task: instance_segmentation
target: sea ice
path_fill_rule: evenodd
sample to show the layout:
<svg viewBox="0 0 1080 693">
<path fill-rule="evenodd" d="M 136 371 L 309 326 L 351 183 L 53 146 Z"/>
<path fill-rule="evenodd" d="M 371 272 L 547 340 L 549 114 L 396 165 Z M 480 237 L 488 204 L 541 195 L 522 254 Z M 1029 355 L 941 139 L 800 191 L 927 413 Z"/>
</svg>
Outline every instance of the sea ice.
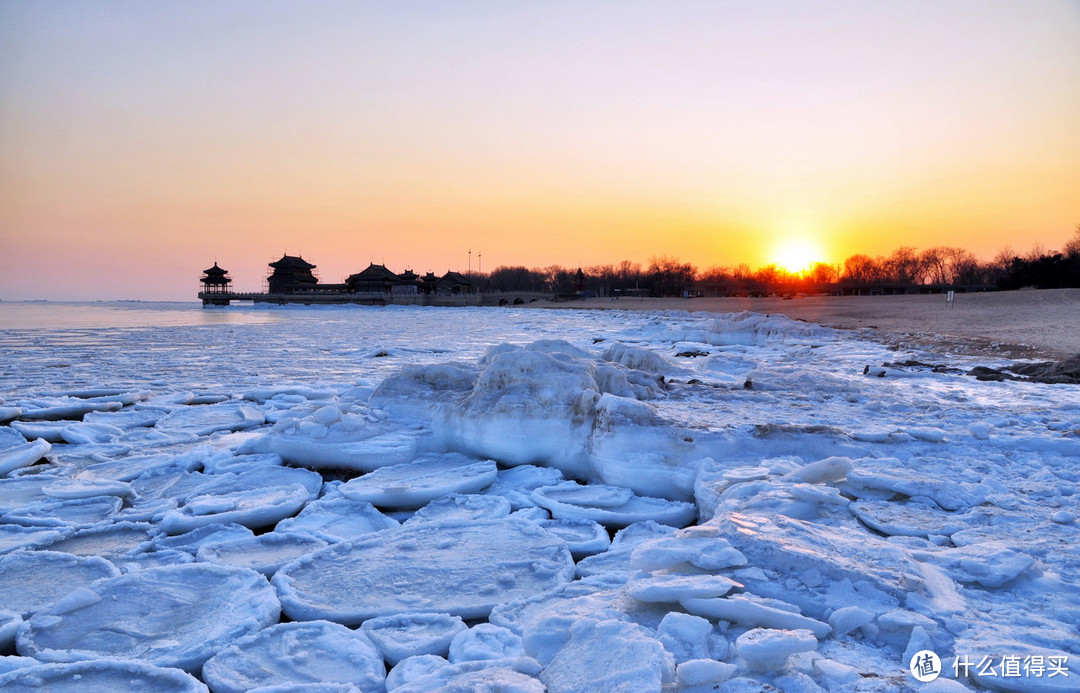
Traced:
<svg viewBox="0 0 1080 693">
<path fill-rule="evenodd" d="M 650 539 L 668 538 L 674 534 L 676 528 L 649 521 L 632 524 L 618 531 L 612 541 L 608 550 L 580 560 L 577 565 L 576 572 L 579 577 L 601 574 L 620 577 L 624 583 L 635 570 L 630 565 L 632 553 L 638 545 Z"/>
<path fill-rule="evenodd" d="M 831 626 L 798 613 L 797 607 L 776 600 L 749 594 L 743 594 L 717 598 L 692 598 L 681 601 L 682 606 L 691 613 L 713 620 L 724 620 L 746 627 L 762 626 L 767 628 L 788 629 L 802 629 L 812 633 L 819 638 L 825 638 L 831 631 Z"/>
<path fill-rule="evenodd" d="M 610 542 L 610 538 L 606 529 L 598 523 L 588 520 L 556 519 L 546 519 L 539 521 L 540 526 L 566 541 L 568 546 L 576 561 L 588 555 L 598 554 L 608 549 Z"/>
<path fill-rule="evenodd" d="M 737 669 L 736 665 L 730 663 L 717 661 L 710 659 L 696 659 L 683 662 L 677 665 L 676 674 L 677 683 L 684 689 L 700 686 L 707 686 L 711 687 L 724 682 L 733 676 Z"/>
<path fill-rule="evenodd" d="M 223 404 L 193 406 L 174 410 L 157 421 L 156 427 L 168 430 L 177 430 L 192 433 L 198 436 L 205 436 L 218 431 L 229 431 L 242 430 L 262 425 L 266 421 L 263 413 L 256 407 L 246 404 L 223 403 Z"/>
<path fill-rule="evenodd" d="M 166 412 L 149 408 L 137 408 L 142 405 L 136 405 L 136 407 L 113 412 L 89 412 L 82 418 L 85 423 L 101 423 L 124 429 L 152 427 L 164 416 Z"/>
<path fill-rule="evenodd" d="M 117 576 L 121 573 L 111 562 L 99 557 L 85 557 L 51 551 L 19 551 L 0 556 L 0 602 L 5 610 L 13 611 L 26 617 L 52 604 L 58 599 L 78 588 L 83 587 L 98 579 Z"/>
<path fill-rule="evenodd" d="M 185 533 L 171 536 L 165 535 L 159 535 L 153 538 L 153 548 L 160 550 L 179 550 L 195 555 L 202 546 L 226 541 L 251 539 L 255 536 L 252 530 L 244 526 L 234 523 L 218 523 L 207 525 Z"/>
<path fill-rule="evenodd" d="M 241 693 L 264 686 L 309 683 L 349 683 L 364 691 L 382 690 L 386 672 L 382 657 L 364 633 L 325 621 L 310 621 L 278 624 L 238 640 L 209 659 L 202 669 L 203 678 L 215 693 Z"/>
<path fill-rule="evenodd" d="M 931 478 L 906 471 L 904 464 L 896 459 L 884 459 L 870 460 L 864 459 L 859 461 L 855 468 L 847 473 L 845 487 L 857 495 L 863 490 L 876 491 L 889 491 L 911 497 L 928 497 L 944 510 L 966 510 L 980 503 L 980 499 L 969 489 L 970 485 Z"/>
<path fill-rule="evenodd" d="M 6 429 L 0 429 L 0 446 L 9 441 L 16 441 L 24 443 L 28 440 L 42 440 L 52 443 L 64 443 L 63 430 L 73 423 L 69 421 L 12 421 Z M 22 435 L 17 437 L 12 435 L 12 431 Z"/>
<path fill-rule="evenodd" d="M 281 533 L 274 531 L 247 538 L 204 544 L 197 550 L 196 559 L 200 562 L 207 562 L 230 566 L 250 568 L 269 577 L 286 563 L 325 547 L 328 542 L 313 536 L 291 533 Z"/>
<path fill-rule="evenodd" d="M 77 528 L 87 528 L 109 520 L 117 513 L 123 503 L 123 499 L 113 496 L 99 496 L 99 497 L 41 501 L 24 506 L 18 510 L 10 511 L 0 516 L 0 521 L 30 526 L 51 526 Z"/>
<path fill-rule="evenodd" d="M 466 522 L 474 520 L 491 519 L 509 516 L 511 509 L 510 501 L 498 496 L 453 493 L 443 496 L 430 502 L 412 514 L 406 523 L 423 522 Z"/>
<path fill-rule="evenodd" d="M 9 428 L 0 428 L 0 477 L 5 476 L 18 469 L 32 465 L 43 457 L 51 448 L 50 442 L 42 440 L 27 441 L 25 437 L 17 431 Z"/>
<path fill-rule="evenodd" d="M 524 649 L 521 636 L 508 629 L 488 623 L 481 623 L 456 634 L 449 645 L 449 661 L 455 664 L 468 661 L 512 659 L 524 656 Z"/>
<path fill-rule="evenodd" d="M 170 549 L 154 550 L 143 553 L 134 553 L 123 556 L 110 556 L 108 560 L 124 573 L 170 565 L 176 565 L 195 562 L 195 558 L 192 554 L 185 551 Z"/>
<path fill-rule="evenodd" d="M 149 473 L 163 473 L 171 470 L 190 471 L 201 467 L 203 453 L 196 451 L 184 454 L 176 455 L 166 453 L 154 455 L 124 456 L 89 465 L 83 470 L 84 474 L 96 479 L 108 479 L 129 482 Z"/>
<path fill-rule="evenodd" d="M 41 491 L 47 497 L 57 499 L 69 499 L 92 498 L 102 496 L 115 496 L 126 499 L 134 495 L 133 489 L 129 483 L 106 480 L 100 480 L 89 478 L 64 478 L 42 487 Z"/>
<path fill-rule="evenodd" d="M 419 508 L 431 501 L 451 493 L 475 493 L 487 487 L 496 480 L 497 468 L 494 462 L 471 460 L 460 455 L 444 455 L 421 459 L 413 462 L 381 468 L 363 476 L 350 480 L 339 487 L 339 493 L 347 499 L 369 502 L 376 506 L 411 509 Z"/>
<path fill-rule="evenodd" d="M 708 659 L 710 655 L 708 645 L 708 638 L 712 631 L 712 624 L 705 619 L 688 614 L 673 611 L 664 616 L 657 629 L 657 638 L 664 647 L 674 658 L 677 664 L 696 659 Z"/>
<path fill-rule="evenodd" d="M 83 400 L 75 398 L 53 398 L 27 401 L 19 404 L 22 409 L 21 419 L 32 420 L 81 420 L 84 415 L 90 412 L 101 412 L 118 411 L 124 406 L 123 402 L 115 399 L 103 399 Z"/>
<path fill-rule="evenodd" d="M 695 536 L 676 532 L 675 537 L 644 540 L 632 551 L 631 566 L 639 570 L 654 571 L 677 567 L 684 564 L 707 570 L 715 570 L 741 566 L 747 563 L 746 557 L 722 537 L 708 536 Z"/>
<path fill-rule="evenodd" d="M 18 653 L 45 661 L 71 661 L 109 657 L 137 658 L 156 664 L 197 672 L 206 660 L 234 640 L 278 621 L 280 606 L 271 586 L 255 571 L 205 564 L 187 564 L 143 570 L 100 580 L 75 591 L 32 616 L 17 635 Z"/>
<path fill-rule="evenodd" d="M 20 509 L 30 504 L 41 501 L 48 500 L 49 496 L 45 494 L 43 489 L 56 483 L 61 478 L 44 474 L 39 475 L 23 476 L 8 478 L 0 478 L 0 514 Z"/>
<path fill-rule="evenodd" d="M 540 467 L 532 465 L 518 465 L 507 469 L 499 470 L 495 482 L 484 491 L 485 495 L 496 495 L 501 496 L 509 500 L 514 510 L 525 508 L 536 507 L 535 503 L 530 494 L 538 488 L 545 486 L 551 486 L 563 481 L 563 475 L 560 470 L 548 467 Z"/>
<path fill-rule="evenodd" d="M 659 693 L 664 685 L 674 679 L 675 663 L 673 658 L 652 635 L 638 625 L 615 620 L 597 621 L 583 618 L 572 626 L 569 640 L 541 672 L 540 678 L 550 693 Z"/>
<path fill-rule="evenodd" d="M 725 596 L 733 589 L 743 587 L 740 583 L 725 576 L 714 574 L 682 574 L 663 571 L 654 573 L 639 572 L 632 575 L 626 586 L 628 594 L 639 601 L 647 602 L 674 603 L 693 598 L 713 598 Z"/>
<path fill-rule="evenodd" d="M 418 452 L 417 432 L 411 428 L 377 415 L 365 405 L 355 403 L 341 406 L 328 405 L 319 408 L 304 417 L 288 417 L 280 419 L 268 433 L 240 446 L 238 452 L 253 453 L 274 453 L 292 463 L 314 468 L 344 469 L 369 472 L 384 466 L 406 463 L 414 459 Z"/>
<path fill-rule="evenodd" d="M 65 552 L 82 556 L 100 556 L 108 558 L 127 555 L 145 548 L 150 540 L 156 536 L 158 530 L 150 523 L 116 522 L 77 531 L 63 536 L 44 547 L 52 551 Z"/>
<path fill-rule="evenodd" d="M 529 521 L 508 519 L 455 524 L 421 523 L 380 531 L 352 541 L 335 544 L 284 566 L 273 578 L 286 614 L 294 620 L 323 618 L 353 626 L 371 617 L 414 612 L 441 612 L 472 619 L 486 617 L 495 605 L 566 584 L 573 575 L 573 562 L 564 542 Z"/>
<path fill-rule="evenodd" d="M 864 365 L 923 358 L 919 353 L 776 316 L 580 311 L 454 310 L 453 330 L 438 309 L 266 308 L 275 318 L 259 335 L 218 325 L 33 334 L 40 347 L 9 349 L 1 419 L 17 408 L 54 418 L 21 419 L 0 428 L 0 553 L 10 604 L 0 616 L 0 647 L 18 631 L 43 633 L 96 608 L 100 642 L 118 642 L 138 630 L 148 632 L 146 661 L 188 636 L 183 611 L 208 598 L 217 612 L 200 626 L 245 617 L 255 635 L 280 629 L 203 577 L 177 588 L 153 577 L 167 570 L 231 570 L 193 561 L 192 555 L 274 571 L 289 618 L 327 618 L 361 626 L 394 669 L 385 687 L 405 691 L 542 691 L 539 675 L 564 688 L 758 691 L 891 690 L 914 685 L 903 659 L 914 648 L 934 648 L 950 671 L 953 656 L 1034 654 L 1069 657 L 1071 684 L 1076 673 L 1080 561 L 1076 557 L 1080 401 L 1068 386 L 982 381 L 890 362 L 882 378 L 865 378 Z M 532 494 L 576 517 L 618 509 L 640 497 L 695 502 L 699 524 L 679 531 L 650 522 L 631 524 L 608 543 L 606 530 L 594 521 L 551 519 Z M 261 536 L 221 515 L 295 483 L 306 490 L 301 510 Z M 381 482 L 374 470 L 405 471 L 418 458 L 452 463 L 433 482 L 406 475 L 381 490 L 385 513 L 342 492 Z M 67 592 L 65 565 L 106 559 L 125 573 Z M 972 686 L 1031 690 L 1052 680 L 974 676 L 935 681 L 927 691 Z M 184 513 L 213 523 L 172 538 L 161 533 L 164 515 Z M 101 526 L 74 531 L 80 510 L 110 507 L 125 504 Z M 130 670 L 100 687 L 170 690 Z M 482 464 L 484 485 L 455 489 L 457 468 Z M 205 357 L 223 337 L 246 357 L 225 361 Z M 0 657 L 0 671 L 29 664 L 43 673 L 68 666 Z M 77 643 L 56 645 L 57 658 L 100 657 Z M 23 563 L 55 549 L 70 551 L 38 571 Z M 281 684 L 277 690 L 344 690 L 325 682 Z M 99 584 L 133 580 L 97 604 Z M 107 359 L 86 361 L 94 339 Z M 209 648 L 214 655 L 244 635 L 239 633 Z M 415 491 L 422 492 L 398 507 L 391 497 Z M 966 371 L 977 359 L 948 356 Z M 64 524 L 21 528 L 13 520 Z M 105 676 L 96 662 L 79 676 Z"/>
<path fill-rule="evenodd" d="M 585 486 L 569 480 L 554 486 L 541 487 L 532 492 L 532 498 L 536 504 L 549 510 L 555 519 L 594 521 L 605 526 L 621 528 L 637 522 L 652 521 L 673 526 L 682 527 L 693 521 L 696 516 L 696 509 L 692 503 L 635 495 L 630 489 L 596 484 Z"/>
<path fill-rule="evenodd" d="M 39 693 L 46 690 L 52 693 L 82 693 L 86 691 L 139 691 L 143 693 L 209 693 L 209 689 L 193 676 L 175 668 L 165 668 L 134 660 L 109 658 L 69 663 L 53 663 L 19 668 L 5 674 L 0 674 L 0 687 L 7 693 Z"/>
<path fill-rule="evenodd" d="M 966 528 L 971 524 L 980 522 L 980 519 L 966 514 L 943 511 L 935 504 L 912 502 L 868 501 L 858 501 L 848 506 L 858 519 L 876 531 L 889 535 L 912 536 L 950 535 Z"/>
<path fill-rule="evenodd" d="M 16 525 L 0 524 L 0 554 L 23 549 L 37 549 L 59 541 L 72 534 L 70 528 L 59 529 L 49 528 L 27 527 Z"/>
<path fill-rule="evenodd" d="M 343 497 L 338 490 L 331 490 L 318 500 L 309 503 L 294 517 L 284 519 L 276 525 L 276 531 L 282 533 L 301 533 L 314 535 L 331 542 L 353 539 L 373 532 L 398 526 L 398 522 L 380 512 L 372 505 L 365 501 L 358 501 Z"/>
<path fill-rule="evenodd" d="M 467 629 L 462 619 L 448 614 L 426 613 L 411 613 L 378 617 L 365 620 L 361 625 L 361 629 L 377 647 L 388 664 L 392 666 L 405 659 L 420 655 L 434 655 L 445 657 L 455 636 Z"/>
<path fill-rule="evenodd" d="M 472 693 L 476 692 L 507 693 L 544 693 L 545 689 L 542 683 L 535 678 L 541 668 L 536 662 L 528 658 L 469 661 L 453 664 L 433 655 L 423 655 L 403 661 L 388 674 L 386 683 L 388 693 Z"/>
<path fill-rule="evenodd" d="M 16 613 L 4 610 L 0 610 L 0 650 L 5 652 L 13 650 L 17 633 L 23 622 L 23 617 Z M 3 666 L 3 658 L 0 656 L 0 675 L 6 671 Z M 35 660 L 30 659 L 29 662 L 35 662 Z"/>
<path fill-rule="evenodd" d="M 200 495 L 192 498 L 179 508 L 165 513 L 160 524 L 161 529 L 168 534 L 180 534 L 208 525 L 234 523 L 255 529 L 268 526 L 297 513 L 309 500 L 308 489 L 298 484 L 282 487 L 264 487 L 215 495 Z"/>
<path fill-rule="evenodd" d="M 775 670 L 783 667 L 789 657 L 795 653 L 812 651 L 817 648 L 817 640 L 811 631 L 801 629 L 783 630 L 768 628 L 755 628 L 740 635 L 736 641 L 736 652 L 751 670 Z"/>
<path fill-rule="evenodd" d="M 829 582 L 839 582 L 845 579 L 855 582 L 865 582 L 884 593 L 903 600 L 909 593 L 924 593 L 925 585 L 918 566 L 905 550 L 873 536 L 864 531 L 807 522 L 778 515 L 770 519 L 762 516 L 728 513 L 715 517 L 707 524 L 718 528 L 720 535 L 746 556 L 751 565 L 766 566 L 783 573 L 799 575 L 811 570 Z"/>
</svg>

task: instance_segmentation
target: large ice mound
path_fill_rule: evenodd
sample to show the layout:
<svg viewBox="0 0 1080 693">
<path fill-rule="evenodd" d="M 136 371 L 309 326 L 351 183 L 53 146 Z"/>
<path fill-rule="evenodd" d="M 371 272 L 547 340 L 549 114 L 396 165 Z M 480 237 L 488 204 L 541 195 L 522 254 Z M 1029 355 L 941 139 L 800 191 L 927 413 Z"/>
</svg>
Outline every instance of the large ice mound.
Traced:
<svg viewBox="0 0 1080 693">
<path fill-rule="evenodd" d="M 338 405 L 326 405 L 307 414 L 280 420 L 268 433 L 243 445 L 241 451 L 275 453 L 297 464 L 318 467 L 337 467 L 368 471 L 412 461 L 418 454 L 455 452 L 509 466 L 535 464 L 557 468 L 577 479 L 622 485 L 642 495 L 692 501 L 694 479 L 702 457 L 692 442 L 706 431 L 687 432 L 661 416 L 651 402 L 665 396 L 667 378 L 684 370 L 650 350 L 616 343 L 597 356 L 559 340 L 543 340 L 523 347 L 504 344 L 491 348 L 475 365 L 451 363 L 407 367 L 384 379 L 370 394 L 349 392 Z"/>
</svg>

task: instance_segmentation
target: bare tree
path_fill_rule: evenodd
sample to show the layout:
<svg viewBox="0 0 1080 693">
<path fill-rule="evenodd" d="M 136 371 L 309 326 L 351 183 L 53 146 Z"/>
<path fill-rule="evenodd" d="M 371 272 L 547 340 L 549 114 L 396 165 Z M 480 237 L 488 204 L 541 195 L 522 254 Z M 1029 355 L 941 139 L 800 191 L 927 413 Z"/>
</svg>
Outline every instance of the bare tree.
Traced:
<svg viewBox="0 0 1080 693">
<path fill-rule="evenodd" d="M 730 267 L 715 265 L 701 272 L 698 277 L 699 281 L 708 282 L 721 282 L 730 280 L 734 276 L 733 271 Z"/>
<path fill-rule="evenodd" d="M 660 296 L 679 296 L 695 281 L 697 269 L 690 263 L 684 263 L 675 258 L 665 256 L 651 258 L 649 267 L 647 271 L 651 281 L 653 294 Z"/>
<path fill-rule="evenodd" d="M 885 263 L 885 269 L 889 280 L 904 284 L 912 284 L 917 283 L 921 280 L 923 272 L 923 265 L 921 257 L 915 248 L 910 246 L 904 246 L 895 250 Z"/>
<path fill-rule="evenodd" d="M 839 280 L 839 270 L 834 266 L 830 264 L 822 262 L 815 262 L 806 274 L 807 278 L 812 284 L 821 285 L 833 283 Z"/>
<path fill-rule="evenodd" d="M 923 278 L 925 283 L 938 284 L 945 284 L 949 283 L 948 249 L 944 247 L 935 247 L 924 250 L 920 256 L 923 267 Z"/>
<path fill-rule="evenodd" d="M 1063 247 L 1062 254 L 1067 258 L 1071 260 L 1080 260 L 1080 224 L 1077 224 L 1073 236 Z"/>
<path fill-rule="evenodd" d="M 783 280 L 786 273 L 782 270 L 774 263 L 770 263 L 757 269 L 753 276 L 757 281 L 767 285 L 778 284 Z"/>
<path fill-rule="evenodd" d="M 983 272 L 974 254 L 964 248 L 945 248 L 949 283 L 954 284 L 978 284 L 982 282 Z"/>
<path fill-rule="evenodd" d="M 843 278 L 860 283 L 869 283 L 877 280 L 880 274 L 880 270 L 875 260 L 869 256 L 864 254 L 855 254 L 846 259 L 843 264 Z"/>
</svg>

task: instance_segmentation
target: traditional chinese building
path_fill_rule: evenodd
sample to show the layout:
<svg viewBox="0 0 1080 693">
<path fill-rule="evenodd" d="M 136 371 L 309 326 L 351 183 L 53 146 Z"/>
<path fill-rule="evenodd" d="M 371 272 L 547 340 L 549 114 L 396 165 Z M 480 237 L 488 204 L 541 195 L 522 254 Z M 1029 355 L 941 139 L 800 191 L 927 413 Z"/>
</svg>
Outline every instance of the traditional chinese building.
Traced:
<svg viewBox="0 0 1080 693">
<path fill-rule="evenodd" d="M 391 293 L 399 280 L 399 276 L 383 265 L 371 264 L 360 272 L 350 275 L 345 282 L 351 293 Z"/>
<path fill-rule="evenodd" d="M 436 284 L 436 294 L 445 296 L 450 295 L 454 295 L 467 294 L 472 292 L 472 282 L 459 272 L 448 271 L 443 277 L 439 278 Z"/>
<path fill-rule="evenodd" d="M 443 306 L 466 305 L 517 305 L 552 296 L 528 291 L 493 292 L 483 295 L 478 293 L 470 277 L 451 270 L 440 277 L 429 271 L 422 277 L 409 268 L 398 275 L 384 265 L 371 263 L 362 271 L 352 274 L 343 283 L 321 283 L 314 271 L 317 267 L 301 257 L 286 255 L 269 264 L 273 271 L 267 278 L 267 289 L 263 292 L 235 292 L 230 287 L 232 280 L 217 263 L 203 272 L 199 297 L 206 306 L 228 305 L 235 301 L 250 301 L 258 303 L 290 304 L 439 305 Z"/>
<path fill-rule="evenodd" d="M 290 256 L 286 254 L 279 260 L 268 264 L 274 270 L 267 280 L 270 294 L 290 294 L 313 290 L 319 279 L 312 273 L 316 265 L 309 263 L 298 256 Z"/>
<path fill-rule="evenodd" d="M 436 289 L 439 279 L 433 272 L 429 271 L 419 280 L 419 289 L 422 294 L 427 295 L 431 295 L 435 294 Z"/>
<path fill-rule="evenodd" d="M 202 294 L 204 304 L 222 304 L 222 300 L 214 300 L 217 299 L 223 299 L 223 304 L 228 306 L 228 300 L 224 298 L 229 292 L 229 284 L 233 281 L 228 275 L 227 270 L 220 268 L 215 261 L 213 266 L 203 271 L 203 275 L 200 279 L 202 286 Z"/>
</svg>

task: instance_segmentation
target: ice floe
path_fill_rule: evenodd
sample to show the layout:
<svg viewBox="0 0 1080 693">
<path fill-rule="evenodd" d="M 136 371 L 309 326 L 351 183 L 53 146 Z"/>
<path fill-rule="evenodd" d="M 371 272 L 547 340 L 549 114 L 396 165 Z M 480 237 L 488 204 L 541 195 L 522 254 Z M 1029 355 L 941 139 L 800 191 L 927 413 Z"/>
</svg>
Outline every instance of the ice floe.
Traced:
<svg viewBox="0 0 1080 693">
<path fill-rule="evenodd" d="M 286 563 L 325 547 L 328 542 L 315 536 L 291 533 L 268 532 L 257 536 L 203 544 L 196 553 L 196 559 L 201 562 L 208 562 L 237 567 L 245 567 L 270 576 Z"/>
<path fill-rule="evenodd" d="M 45 690 L 58 693 L 79 693 L 85 691 L 104 691 L 135 690 L 150 693 L 208 693 L 208 687 L 197 679 L 179 669 L 155 666 L 141 661 L 108 658 L 69 663 L 56 663 L 22 667 L 0 675 L 0 686 L 4 691 L 17 692 L 39 692 Z"/>
<path fill-rule="evenodd" d="M 570 627 L 570 638 L 541 673 L 540 678 L 550 693 L 602 693 L 610 691 L 660 691 L 663 685 L 674 680 L 674 659 L 648 631 L 638 625 L 616 620 L 599 620 L 582 619 Z"/>
<path fill-rule="evenodd" d="M 326 492 L 324 496 L 317 500 L 309 503 L 294 517 L 284 519 L 275 526 L 278 532 L 290 532 L 310 534 L 332 542 L 356 538 L 369 533 L 398 526 L 398 522 L 383 514 L 368 502 L 349 499 L 341 495 L 337 486 Z"/>
<path fill-rule="evenodd" d="M 118 576 L 120 572 L 111 562 L 96 556 L 81 557 L 70 554 L 51 551 L 19 551 L 0 556 L 0 602 L 5 610 L 12 611 L 26 617 L 46 607 L 73 590 L 83 587 L 99 579 Z"/>
<path fill-rule="evenodd" d="M 372 617 L 415 612 L 441 612 L 472 619 L 485 617 L 495 605 L 529 594 L 557 588 L 573 576 L 573 563 L 565 542 L 526 520 L 507 519 L 478 521 L 464 524 L 419 523 L 381 531 L 352 541 L 335 544 L 284 566 L 272 578 L 286 614 L 295 621 L 322 618 L 352 626 Z"/>
<path fill-rule="evenodd" d="M 325 621 L 308 621 L 274 625 L 237 641 L 208 660 L 202 670 L 202 676 L 214 693 L 241 693 L 266 686 L 290 684 L 320 684 L 333 683 L 350 684 L 363 691 L 382 690 L 386 672 L 382 657 L 364 633 Z"/>
<path fill-rule="evenodd" d="M 8 428 L 0 428 L 0 478 L 15 470 L 29 466 L 41 459 L 51 448 L 50 442 L 43 440 L 28 441 L 19 431 Z"/>
<path fill-rule="evenodd" d="M 458 634 L 465 631 L 467 627 L 460 617 L 436 613 L 412 613 L 378 617 L 365 620 L 361 625 L 361 629 L 378 648 L 383 657 L 390 666 L 410 657 L 422 655 L 435 655 L 444 657 L 448 654 L 451 643 Z"/>
<path fill-rule="evenodd" d="M 511 510 L 510 502 L 504 498 L 497 496 L 452 493 L 441 497 L 428 503 L 414 513 L 406 522 L 464 522 L 483 519 L 492 519 L 508 516 Z"/>
<path fill-rule="evenodd" d="M 17 634 L 18 653 L 44 661 L 64 662 L 109 657 L 134 658 L 197 673 L 203 663 L 231 641 L 277 622 L 281 608 L 271 586 L 255 571 L 204 564 L 187 564 L 149 569 L 100 580 L 72 592 L 29 618 Z"/>
<path fill-rule="evenodd" d="M 629 489 L 598 484 L 584 485 L 569 481 L 553 486 L 541 487 L 532 492 L 532 498 L 536 504 L 549 510 L 555 519 L 593 521 L 602 525 L 619 528 L 638 522 L 649 521 L 680 527 L 689 524 L 696 516 L 696 508 L 690 503 L 636 495 Z"/>
<path fill-rule="evenodd" d="M 344 483 L 337 491 L 344 497 L 351 500 L 368 502 L 379 507 L 415 509 L 443 496 L 453 493 L 473 493 L 484 489 L 496 480 L 497 468 L 495 462 L 471 460 L 460 455 L 452 454 L 438 456 L 383 468 Z"/>
<path fill-rule="evenodd" d="M 297 513 L 309 500 L 309 491 L 298 483 L 285 487 L 265 487 L 219 494 L 206 494 L 192 497 L 179 508 L 165 513 L 160 524 L 162 530 L 170 534 L 180 534 L 204 526 L 228 523 L 237 523 L 254 529 L 268 526 Z"/>
</svg>

